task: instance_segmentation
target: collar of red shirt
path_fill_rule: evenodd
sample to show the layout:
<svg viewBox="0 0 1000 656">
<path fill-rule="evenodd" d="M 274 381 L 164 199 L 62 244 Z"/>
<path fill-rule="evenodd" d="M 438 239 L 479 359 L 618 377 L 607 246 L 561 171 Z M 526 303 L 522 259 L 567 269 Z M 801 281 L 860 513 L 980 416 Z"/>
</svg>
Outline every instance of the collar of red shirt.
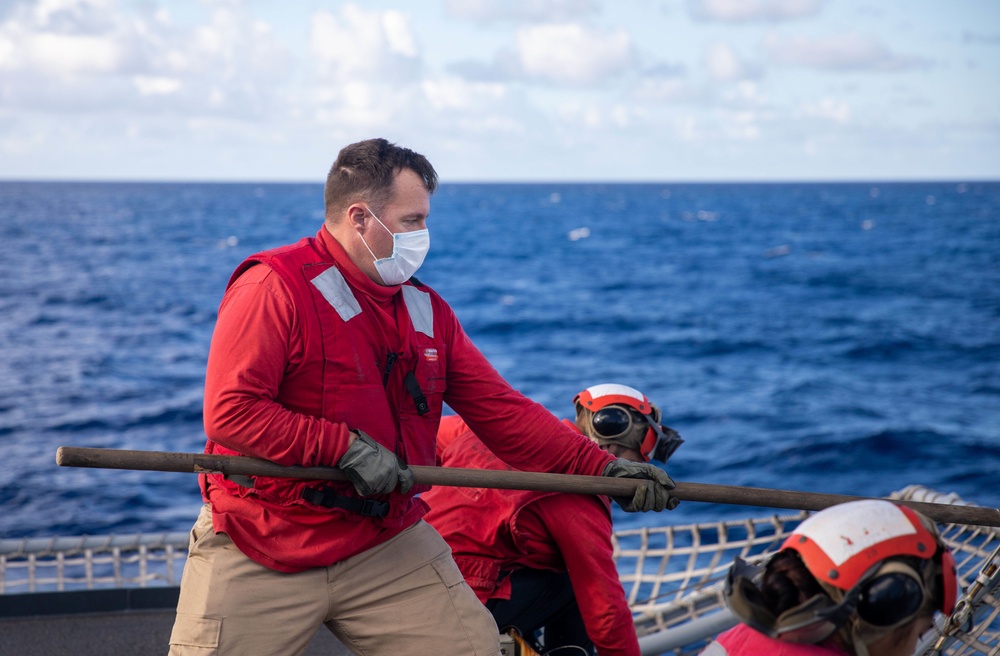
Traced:
<svg viewBox="0 0 1000 656">
<path fill-rule="evenodd" d="M 373 281 L 355 265 L 337 239 L 323 225 L 317 235 L 317 244 L 320 251 L 327 255 L 337 263 L 338 267 L 348 280 L 352 287 L 361 291 L 380 303 L 388 302 L 400 289 L 400 285 L 384 286 Z"/>
</svg>

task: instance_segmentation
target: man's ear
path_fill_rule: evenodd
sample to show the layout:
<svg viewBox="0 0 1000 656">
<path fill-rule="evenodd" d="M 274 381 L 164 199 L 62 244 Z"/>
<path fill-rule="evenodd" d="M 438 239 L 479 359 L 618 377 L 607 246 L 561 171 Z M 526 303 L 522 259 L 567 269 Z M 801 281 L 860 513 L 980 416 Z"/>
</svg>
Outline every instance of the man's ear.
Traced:
<svg viewBox="0 0 1000 656">
<path fill-rule="evenodd" d="M 363 231 L 364 228 L 367 211 L 362 204 L 357 203 L 351 205 L 347 210 L 347 220 L 353 228 L 359 231 Z"/>
</svg>

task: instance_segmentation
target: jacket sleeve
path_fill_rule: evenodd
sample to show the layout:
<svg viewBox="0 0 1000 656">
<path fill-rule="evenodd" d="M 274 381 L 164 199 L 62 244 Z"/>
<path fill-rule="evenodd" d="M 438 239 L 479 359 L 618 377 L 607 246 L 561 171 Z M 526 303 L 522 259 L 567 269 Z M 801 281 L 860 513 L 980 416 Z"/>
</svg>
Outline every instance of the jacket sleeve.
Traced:
<svg viewBox="0 0 1000 656">
<path fill-rule="evenodd" d="M 587 633 L 601 656 L 640 656 L 640 650 L 632 617 L 614 561 L 611 539 L 612 523 L 607 510 L 597 497 L 569 494 L 559 494 L 543 498 L 527 507 L 518 521 L 522 533 L 526 513 L 533 514 L 543 526 L 560 553 L 565 564 Z"/>
<path fill-rule="evenodd" d="M 209 354 L 206 375 L 204 405 L 204 426 L 209 440 L 237 452 L 287 465 L 317 466 L 334 464 L 346 450 L 350 436 L 346 426 L 292 411 L 275 401 L 287 368 L 303 357 L 296 315 L 288 290 L 277 275 L 264 264 L 250 267 L 227 291 L 221 304 Z"/>
<path fill-rule="evenodd" d="M 506 463 L 521 470 L 591 475 L 600 475 L 607 463 L 616 459 L 578 432 L 566 426 L 547 409 L 516 391 L 504 380 L 467 336 L 451 309 L 435 293 L 435 330 L 442 330 L 448 343 L 447 384 L 444 400 L 491 450 Z"/>
</svg>

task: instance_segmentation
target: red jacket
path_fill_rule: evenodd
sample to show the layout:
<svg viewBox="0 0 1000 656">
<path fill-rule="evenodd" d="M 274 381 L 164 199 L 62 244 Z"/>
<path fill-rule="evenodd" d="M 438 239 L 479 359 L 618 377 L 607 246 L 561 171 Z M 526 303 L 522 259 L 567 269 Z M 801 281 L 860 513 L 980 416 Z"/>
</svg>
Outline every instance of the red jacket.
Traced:
<svg viewBox="0 0 1000 656">
<path fill-rule="evenodd" d="M 387 287 L 375 283 L 362 273 L 324 227 L 316 237 L 250 257 L 233 275 L 221 305 L 208 359 L 204 411 L 208 453 L 240 454 L 267 459 L 285 465 L 334 466 L 347 449 L 350 429 L 361 429 L 410 464 L 433 464 L 435 435 L 444 402 L 465 417 L 503 458 L 525 469 L 598 475 L 611 457 L 599 449 L 580 449 L 580 437 L 563 427 L 548 411 L 517 393 L 497 373 L 464 333 L 450 307 L 431 288 L 409 284 Z M 202 478 L 204 496 L 213 506 L 215 530 L 226 532 L 244 553 L 261 564 L 286 573 L 332 564 L 385 541 L 416 522 L 427 510 L 414 491 L 378 498 L 391 506 L 387 517 L 376 518 L 308 503 L 301 498 L 304 487 L 323 487 L 323 482 L 259 477 L 247 488 L 216 474 Z M 413 372 L 427 407 L 419 410 L 403 379 Z M 341 495 L 354 496 L 353 487 L 346 483 L 335 486 Z M 398 357 L 384 379 L 390 351 Z"/>
<path fill-rule="evenodd" d="M 830 642 L 821 645 L 801 644 L 786 642 L 769 637 L 742 623 L 721 634 L 702 652 L 702 656 L 849 656 L 849 654 Z"/>
<path fill-rule="evenodd" d="M 421 496 L 431 509 L 425 517 L 450 544 L 455 559 L 467 581 L 483 603 L 492 598 L 509 599 L 511 594 L 510 572 L 523 567 L 568 573 L 589 636 L 602 656 L 638 656 L 640 652 L 632 618 L 612 555 L 610 506 L 607 498 L 586 495 L 453 487 L 436 487 Z M 459 417 L 445 417 L 438 433 L 438 459 L 441 466 L 501 470 L 510 468 L 492 454 Z"/>
</svg>

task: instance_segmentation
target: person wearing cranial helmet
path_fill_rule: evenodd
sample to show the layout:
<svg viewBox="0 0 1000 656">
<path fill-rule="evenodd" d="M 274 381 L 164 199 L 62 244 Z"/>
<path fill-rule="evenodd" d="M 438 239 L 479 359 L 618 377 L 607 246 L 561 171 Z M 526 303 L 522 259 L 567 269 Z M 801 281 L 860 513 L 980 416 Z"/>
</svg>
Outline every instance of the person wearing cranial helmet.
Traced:
<svg viewBox="0 0 1000 656">
<path fill-rule="evenodd" d="M 738 557 L 726 577 L 725 602 L 742 623 L 720 635 L 702 652 L 702 656 L 746 656 L 764 654 L 776 656 L 912 656 L 920 637 L 932 627 L 936 611 L 948 616 L 955 608 L 958 585 L 954 558 L 932 521 L 912 509 L 889 501 L 870 499 L 839 504 L 810 516 L 786 539 L 778 553 L 764 563 L 752 566 Z"/>
<path fill-rule="evenodd" d="M 656 460 L 665 463 L 683 441 L 675 430 L 661 424 L 661 410 L 638 390 L 621 384 L 600 384 L 585 389 L 574 398 L 576 413 L 576 427 L 600 446 L 614 455 L 636 461 Z"/>
<path fill-rule="evenodd" d="M 440 532 L 451 547 L 455 561 L 478 598 L 488 607 L 501 631 L 512 628 L 540 653 L 575 653 L 608 656 L 639 656 L 640 651 L 632 617 L 613 559 L 611 505 L 606 497 L 548 492 L 434 487 L 420 497 L 431 507 L 425 519 Z M 625 385 L 603 384 L 587 388 L 574 397 L 575 422 L 564 418 L 563 422 L 619 458 L 608 465 L 622 467 L 651 460 L 665 462 L 683 441 L 675 431 L 661 424 L 661 411 L 641 392 Z M 459 417 L 444 417 L 438 432 L 437 461 L 440 466 L 485 469 L 511 469 L 486 447 Z M 544 647 L 539 643 L 537 635 L 544 627 Z M 665 506 L 671 509 L 678 505 L 673 497 Z M 589 444 L 581 438 L 581 449 Z"/>
</svg>

